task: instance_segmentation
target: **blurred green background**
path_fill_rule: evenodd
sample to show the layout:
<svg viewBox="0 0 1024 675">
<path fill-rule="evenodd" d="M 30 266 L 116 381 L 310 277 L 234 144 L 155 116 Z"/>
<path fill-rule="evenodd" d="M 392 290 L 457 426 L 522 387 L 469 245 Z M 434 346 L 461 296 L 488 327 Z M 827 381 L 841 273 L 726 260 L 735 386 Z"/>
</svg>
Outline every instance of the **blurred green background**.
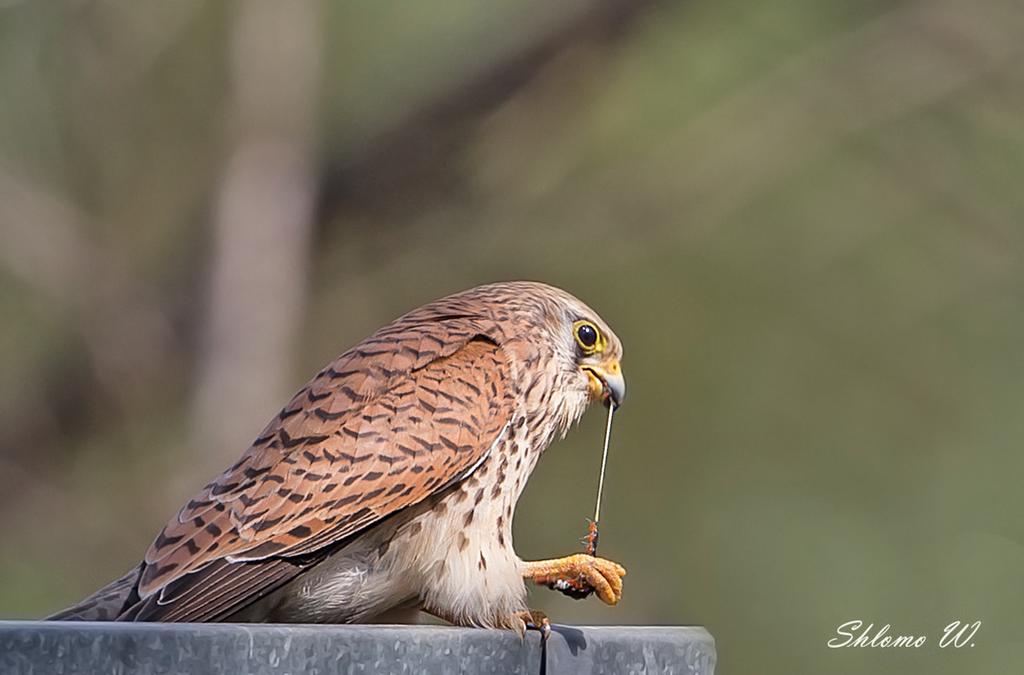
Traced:
<svg viewBox="0 0 1024 675">
<path fill-rule="evenodd" d="M 629 566 L 625 598 L 616 609 L 536 590 L 531 602 L 563 623 L 698 623 L 716 635 L 722 673 L 1011 673 L 1024 667 L 1024 452 L 1024 230 L 1024 9 L 1019 2 L 933 0 L 594 2 L 399 2 L 9 1 L 0 3 L 0 458 L 0 618 L 37 617 L 71 603 L 133 565 L 168 516 L 203 482 L 232 461 L 282 403 L 321 365 L 398 314 L 441 295 L 495 279 L 528 278 L 565 286 L 601 312 L 624 340 L 630 400 L 616 419 L 604 512 L 602 553 Z M 544 457 L 517 512 L 517 548 L 525 559 L 574 551 L 592 506 L 603 419 L 595 413 Z M 826 649 L 838 624 L 856 618 L 929 638 L 921 650 Z M 938 650 L 940 629 L 954 619 L 983 621 L 974 648 Z"/>
</svg>

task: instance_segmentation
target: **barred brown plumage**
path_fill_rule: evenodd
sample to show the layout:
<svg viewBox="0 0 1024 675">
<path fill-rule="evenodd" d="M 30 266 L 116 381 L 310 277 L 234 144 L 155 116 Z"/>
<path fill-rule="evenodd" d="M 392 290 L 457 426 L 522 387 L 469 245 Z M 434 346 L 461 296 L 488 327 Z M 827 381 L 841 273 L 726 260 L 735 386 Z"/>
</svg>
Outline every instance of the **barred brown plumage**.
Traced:
<svg viewBox="0 0 1024 675">
<path fill-rule="evenodd" d="M 621 399 L 625 389 L 619 368 L 621 344 L 604 322 L 582 302 L 558 289 L 532 281 L 486 285 L 438 300 L 397 319 L 334 360 L 297 393 L 238 460 L 187 503 L 154 540 L 139 567 L 74 608 L 52 617 L 166 621 L 267 620 L 300 621 L 362 621 L 401 606 L 421 608 L 459 624 L 521 628 L 525 593 L 522 578 L 585 580 L 606 603 L 615 604 L 621 592 L 622 567 L 596 558 L 524 563 L 511 550 L 511 525 L 514 506 L 541 452 L 580 417 L 589 402 L 607 394 Z M 601 351 L 579 349 L 572 325 L 582 319 L 599 331 Z"/>
</svg>

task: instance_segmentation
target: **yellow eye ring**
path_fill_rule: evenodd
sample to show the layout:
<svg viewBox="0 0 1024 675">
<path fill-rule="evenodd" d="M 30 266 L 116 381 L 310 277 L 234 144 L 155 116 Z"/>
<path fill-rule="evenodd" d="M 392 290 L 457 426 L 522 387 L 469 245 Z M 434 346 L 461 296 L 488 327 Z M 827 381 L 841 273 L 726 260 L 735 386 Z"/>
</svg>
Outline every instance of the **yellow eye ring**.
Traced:
<svg viewBox="0 0 1024 675">
<path fill-rule="evenodd" d="M 573 332 L 576 342 L 582 351 L 586 354 L 591 354 L 602 350 L 605 344 L 605 340 L 599 329 L 592 322 L 585 320 L 578 320 L 573 325 Z"/>
</svg>

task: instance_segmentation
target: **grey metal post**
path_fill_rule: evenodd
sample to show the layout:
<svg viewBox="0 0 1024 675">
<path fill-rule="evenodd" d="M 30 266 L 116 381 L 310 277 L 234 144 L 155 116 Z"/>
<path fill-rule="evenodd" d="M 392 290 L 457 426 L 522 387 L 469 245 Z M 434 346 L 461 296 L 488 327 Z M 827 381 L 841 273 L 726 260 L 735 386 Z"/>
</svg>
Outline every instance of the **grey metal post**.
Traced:
<svg viewBox="0 0 1024 675">
<path fill-rule="evenodd" d="M 714 639 L 701 627 L 584 627 L 556 626 L 546 647 L 544 668 L 539 634 L 530 631 L 523 642 L 512 632 L 439 626 L 336 626 L 233 624 L 155 624 L 67 622 L 0 622 L 0 673 L 62 675 L 74 673 L 231 675 L 281 673 L 308 675 L 343 673 L 479 673 L 572 675 L 586 673 L 663 673 L 713 675 L 716 658 Z"/>
</svg>

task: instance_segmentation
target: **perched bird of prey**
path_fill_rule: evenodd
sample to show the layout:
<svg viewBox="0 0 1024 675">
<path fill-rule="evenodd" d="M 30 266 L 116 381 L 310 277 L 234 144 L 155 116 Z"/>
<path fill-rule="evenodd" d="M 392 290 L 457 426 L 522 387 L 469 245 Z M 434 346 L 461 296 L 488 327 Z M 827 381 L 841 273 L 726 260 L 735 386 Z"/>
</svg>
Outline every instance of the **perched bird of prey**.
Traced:
<svg viewBox="0 0 1024 675">
<path fill-rule="evenodd" d="M 578 420 L 592 400 L 618 405 L 624 397 L 620 340 L 594 311 L 566 292 L 539 282 L 509 282 L 482 286 L 435 301 L 397 319 L 334 360 L 295 395 L 236 462 L 193 497 L 164 528 L 135 569 L 51 620 L 368 622 L 398 610 L 423 610 L 457 625 L 521 629 L 542 619 L 525 608 L 525 579 L 562 589 L 570 585 L 595 592 L 608 605 L 619 602 L 625 570 L 614 562 L 582 554 L 526 563 L 512 549 L 512 524 L 515 506 L 542 452 Z"/>
</svg>

